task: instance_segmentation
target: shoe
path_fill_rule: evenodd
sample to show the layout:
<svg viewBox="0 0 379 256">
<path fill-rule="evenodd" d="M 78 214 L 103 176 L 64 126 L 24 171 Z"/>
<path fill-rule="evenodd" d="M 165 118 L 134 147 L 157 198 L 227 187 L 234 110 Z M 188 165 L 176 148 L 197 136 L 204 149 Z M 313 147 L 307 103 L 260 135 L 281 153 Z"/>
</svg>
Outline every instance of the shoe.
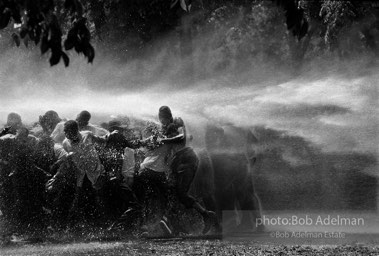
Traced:
<svg viewBox="0 0 379 256">
<path fill-rule="evenodd" d="M 143 232 L 148 232 L 149 230 L 148 226 L 147 225 L 143 225 L 140 227 L 140 231 Z"/>
<path fill-rule="evenodd" d="M 216 218 L 216 213 L 212 211 L 208 211 L 203 215 L 204 227 L 202 231 L 202 234 L 204 234 L 208 233 L 213 224 L 216 222 L 217 216 Z"/>
<path fill-rule="evenodd" d="M 119 219 L 121 221 L 129 220 L 133 217 L 134 217 L 135 214 L 137 214 L 137 210 L 133 208 L 129 207 L 131 208 L 129 208 L 123 213 Z"/>
<path fill-rule="evenodd" d="M 169 236 L 173 235 L 172 234 L 172 231 L 171 230 L 167 224 L 165 220 L 161 219 L 163 220 L 160 220 L 159 225 L 160 226 L 164 233 L 164 235 Z"/>
<path fill-rule="evenodd" d="M 128 208 L 122 215 L 107 228 L 108 231 L 110 231 L 114 229 L 122 226 L 129 227 L 138 215 L 139 214 L 138 210 L 137 210 L 133 208 Z"/>
<path fill-rule="evenodd" d="M 119 224 L 117 222 L 113 222 L 107 229 L 107 231 L 111 231 L 115 229 L 115 227 Z"/>
</svg>

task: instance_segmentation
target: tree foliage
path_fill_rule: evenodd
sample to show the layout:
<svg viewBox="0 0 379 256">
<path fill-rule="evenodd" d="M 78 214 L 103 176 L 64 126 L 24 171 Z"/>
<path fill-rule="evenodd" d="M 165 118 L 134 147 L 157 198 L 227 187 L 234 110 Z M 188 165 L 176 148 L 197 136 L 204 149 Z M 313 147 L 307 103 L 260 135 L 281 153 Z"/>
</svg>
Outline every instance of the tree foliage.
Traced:
<svg viewBox="0 0 379 256">
<path fill-rule="evenodd" d="M 270 30 L 284 29 L 280 24 L 285 24 L 287 30 L 296 38 L 297 42 L 292 44 L 300 45 L 297 59 L 303 58 L 312 38 L 321 38 L 326 49 L 333 52 L 338 48 L 344 34 L 352 33 L 350 28 L 354 26 L 358 28 L 357 35 L 367 49 L 377 51 L 377 37 L 379 25 L 378 10 L 372 2 L 325 0 L 273 0 L 268 3 L 264 0 L 153 0 L 90 0 L 86 1 L 74 0 L 0 0 L 0 29 L 6 30 L 10 27 L 12 31 L 11 36 L 17 46 L 23 41 L 27 47 L 29 40 L 40 46 L 42 54 L 51 51 L 50 64 L 55 65 L 62 59 L 65 65 L 69 66 L 69 58 L 65 52 L 74 49 L 77 53 L 82 54 L 91 62 L 95 59 L 95 50 L 91 43 L 91 38 L 100 41 L 128 42 L 127 47 L 131 47 L 132 38 L 139 37 L 134 43 L 134 48 L 140 48 L 160 37 L 173 31 L 183 32 L 183 26 L 187 26 L 188 20 L 194 23 L 190 29 L 196 31 L 199 25 L 206 28 L 209 24 L 222 23 L 222 19 L 228 19 L 238 12 L 242 18 L 233 33 L 252 34 L 259 36 L 264 40 L 270 41 Z M 270 26 L 261 22 L 264 17 L 271 17 L 273 12 L 280 16 L 271 19 L 280 19 L 281 23 L 272 22 Z M 184 44 L 183 40 L 192 40 L 187 32 L 187 36 L 178 36 L 179 43 Z M 264 31 L 258 34 L 248 29 Z M 257 6 L 261 6 L 261 13 L 257 12 Z M 192 14 L 196 19 L 188 19 Z"/>
<path fill-rule="evenodd" d="M 65 66 L 69 66 L 69 58 L 63 50 L 62 41 L 64 38 L 64 50 L 71 50 L 73 47 L 78 54 L 82 53 L 88 60 L 88 62 L 92 62 L 94 58 L 95 52 L 93 47 L 90 43 L 91 36 L 86 24 L 86 19 L 83 15 L 83 5 L 77 0 L 67 0 L 63 1 L 43 0 L 34 1 L 30 0 L 19 1 L 15 0 L 2 0 L 0 3 L 0 30 L 12 25 L 13 29 L 12 37 L 18 47 L 22 39 L 27 47 L 29 41 L 33 41 L 36 45 L 40 44 L 41 53 L 44 54 L 50 50 L 51 54 L 49 61 L 52 66 L 58 64 L 62 58 Z"/>
</svg>

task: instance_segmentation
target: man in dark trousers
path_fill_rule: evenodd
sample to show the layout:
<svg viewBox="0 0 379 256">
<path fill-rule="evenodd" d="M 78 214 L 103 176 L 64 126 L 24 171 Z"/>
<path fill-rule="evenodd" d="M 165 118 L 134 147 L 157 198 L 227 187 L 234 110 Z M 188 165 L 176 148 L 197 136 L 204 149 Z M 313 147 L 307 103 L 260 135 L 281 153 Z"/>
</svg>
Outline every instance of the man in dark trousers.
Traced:
<svg viewBox="0 0 379 256">
<path fill-rule="evenodd" d="M 186 132 L 184 123 L 181 118 L 173 118 L 170 108 L 167 106 L 162 106 L 159 110 L 158 116 L 161 123 L 163 134 L 167 137 L 159 141 L 163 143 L 171 146 L 171 153 L 168 160 L 170 165 L 172 180 L 173 178 L 173 190 L 179 201 L 188 209 L 192 208 L 199 212 L 203 218 L 204 222 L 203 234 L 206 234 L 210 229 L 212 225 L 216 220 L 215 212 L 206 210 L 203 206 L 192 197 L 188 193 L 196 172 L 199 163 L 199 159 L 191 147 L 186 146 Z M 176 132 L 172 134 L 173 127 L 175 128 Z"/>
<path fill-rule="evenodd" d="M 106 136 L 100 137 L 95 135 L 90 131 L 79 131 L 79 126 L 77 122 L 73 120 L 70 120 L 64 123 L 64 131 L 66 138 L 63 142 L 63 147 L 66 152 L 72 154 L 72 160 L 77 170 L 76 191 L 74 200 L 70 212 L 71 214 L 76 215 L 79 205 L 80 198 L 83 197 L 84 188 L 83 184 L 90 184 L 94 193 L 95 197 L 96 208 L 101 215 L 103 215 L 105 209 L 104 208 L 103 194 L 104 190 L 103 188 L 106 180 L 104 167 L 100 161 L 99 155 L 95 147 L 95 143 L 104 146 L 118 132 L 116 131 Z"/>
<path fill-rule="evenodd" d="M 0 174 L 1 178 L 0 185 L 2 203 L 4 203 L 4 213 L 7 219 L 11 219 L 11 225 L 18 231 L 27 231 L 37 232 L 42 227 L 43 205 L 43 198 L 44 184 L 46 176 L 35 166 L 33 157 L 37 140 L 34 136 L 30 135 L 27 128 L 23 127 L 17 129 L 16 135 L 10 134 L 5 135 L 0 138 Z"/>
<path fill-rule="evenodd" d="M 136 146 L 133 141 L 131 136 L 125 136 L 132 132 L 129 130 L 127 125 L 122 124 L 120 120 L 114 119 L 107 124 L 109 132 L 119 131 L 111 137 L 100 151 L 100 158 L 104 166 L 105 171 L 109 179 L 108 185 L 106 190 L 107 194 L 108 211 L 113 218 L 117 218 L 128 209 L 131 205 L 135 204 L 135 200 L 133 192 L 128 184 L 127 177 L 125 177 L 123 168 L 125 160 L 131 160 L 126 158 L 125 153 L 131 151 L 134 158 L 134 149 Z M 132 171 L 134 172 L 134 162 Z"/>
</svg>

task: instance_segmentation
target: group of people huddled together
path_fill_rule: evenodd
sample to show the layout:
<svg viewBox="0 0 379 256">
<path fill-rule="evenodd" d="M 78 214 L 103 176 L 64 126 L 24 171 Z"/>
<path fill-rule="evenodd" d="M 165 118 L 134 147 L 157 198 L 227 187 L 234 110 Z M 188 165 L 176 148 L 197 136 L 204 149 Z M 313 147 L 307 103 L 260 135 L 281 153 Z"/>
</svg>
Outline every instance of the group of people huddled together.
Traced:
<svg viewBox="0 0 379 256">
<path fill-rule="evenodd" d="M 175 207 L 173 200 L 186 207 L 195 209 L 203 219 L 204 223 L 202 232 L 206 234 L 214 226 L 218 225 L 215 213 L 206 209 L 193 197 L 188 194 L 192 182 L 199 164 L 199 160 L 193 149 L 186 144 L 187 133 L 182 118 L 174 118 L 169 107 L 161 106 L 158 113 L 159 123 L 145 122 L 142 128 L 131 127 L 116 118 L 99 126 L 90 123 L 91 115 L 88 111 L 81 111 L 74 120 L 62 120 L 55 111 L 50 110 L 41 116 L 33 129 L 23 125 L 20 114 L 10 112 L 7 122 L 0 135 L 0 217 L 4 223 L 3 235 L 15 233 L 29 229 L 37 232 L 47 228 L 58 229 L 67 229 L 89 219 L 98 225 L 104 225 L 109 230 L 127 226 L 137 219 L 137 228 L 142 226 L 150 205 L 157 205 L 157 211 L 152 214 L 158 217 L 158 225 L 165 234 L 175 234 L 176 230 L 170 225 L 168 217 Z"/>
</svg>

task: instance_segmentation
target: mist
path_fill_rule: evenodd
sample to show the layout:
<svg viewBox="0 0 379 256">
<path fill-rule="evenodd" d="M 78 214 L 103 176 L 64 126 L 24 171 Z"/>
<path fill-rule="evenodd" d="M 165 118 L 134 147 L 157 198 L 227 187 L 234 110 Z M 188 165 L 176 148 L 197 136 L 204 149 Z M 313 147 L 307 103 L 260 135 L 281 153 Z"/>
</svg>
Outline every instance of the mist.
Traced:
<svg viewBox="0 0 379 256">
<path fill-rule="evenodd" d="M 53 108 L 60 116 L 69 119 L 75 118 L 76 114 L 85 109 L 91 112 L 93 124 L 108 121 L 114 116 L 132 116 L 145 119 L 156 119 L 159 106 L 169 105 L 174 115 L 182 117 L 193 135 L 195 147 L 203 147 L 204 127 L 206 123 L 231 124 L 252 130 L 260 141 L 256 151 L 263 157 L 257 179 L 267 186 L 258 186 L 258 192 L 264 195 L 273 188 L 277 193 L 276 201 L 288 202 L 287 198 L 281 196 L 283 192 L 287 195 L 293 195 L 312 184 L 317 191 L 317 184 L 330 191 L 337 188 L 331 180 L 335 178 L 344 180 L 363 173 L 373 177 L 378 177 L 377 162 L 379 158 L 378 115 L 379 80 L 378 65 L 375 58 L 367 54 L 358 54 L 346 59 L 326 55 L 305 61 L 299 66 L 286 59 L 280 59 L 262 53 L 275 47 L 289 34 L 279 27 L 278 33 L 274 33 L 266 49 L 257 49 L 259 53 L 248 58 L 234 52 L 233 43 L 228 38 L 234 36 L 222 29 L 216 31 L 195 36 L 193 42 L 193 54 L 189 57 L 180 56 L 177 42 L 171 33 L 151 43 L 150 47 L 142 55 L 131 58 L 120 57 L 125 49 L 115 44 L 112 51 L 102 42 L 95 43 L 96 57 L 93 64 L 87 64 L 83 57 L 70 52 L 71 63 L 67 69 L 62 64 L 52 67 L 48 65 L 48 56 L 41 56 L 38 47 L 11 48 L 0 53 L 0 103 L 0 124 L 5 124 L 8 112 L 16 112 L 21 115 L 24 122 L 29 124 L 38 121 L 38 116 Z M 318 207 L 329 198 L 331 208 L 335 203 L 327 192 L 312 207 Z M 336 200 L 346 192 L 335 193 Z M 311 196 L 307 194 L 300 202 L 306 201 Z M 320 178 L 319 173 L 332 175 Z M 296 190 L 288 191 L 288 184 Z M 347 161 L 361 158 L 365 161 Z M 225 46 L 218 46 L 221 41 Z M 274 198 L 266 198 L 268 202 Z"/>
<path fill-rule="evenodd" d="M 336 71 L 327 73 L 317 71 L 307 70 L 301 75 L 280 83 L 273 82 L 271 70 L 265 74 L 268 80 L 256 83 L 253 71 L 250 80 L 238 85 L 234 79 L 222 77 L 213 77 L 196 81 L 192 84 L 165 81 L 157 79 L 154 83 L 147 83 L 142 87 L 129 81 L 149 79 L 148 75 L 133 74 L 130 70 L 142 62 L 150 63 L 146 60 L 137 60 L 133 63 L 112 63 L 111 59 L 101 55 L 101 49 L 97 49 L 100 55 L 94 65 L 87 65 L 80 56 L 72 56 L 72 64 L 66 69 L 61 66 L 50 68 L 42 57 L 38 57 L 39 53 L 24 49 L 13 49 L 1 55 L 2 63 L 0 67 L 2 93 L 0 97 L 1 102 L 0 119 L 4 123 L 9 112 L 19 112 L 26 123 L 37 121 L 38 116 L 51 109 L 57 110 L 61 117 L 73 118 L 84 108 L 93 113 L 94 122 L 108 121 L 111 115 L 131 115 L 144 118 L 156 117 L 158 108 L 163 104 L 171 107 L 175 115 L 185 117 L 187 123 L 202 123 L 209 120 L 222 123 L 230 123 L 245 127 L 261 126 L 287 132 L 291 135 L 301 136 L 328 151 L 338 151 L 347 152 L 351 151 L 376 153 L 378 141 L 377 129 L 378 125 L 377 111 L 378 107 L 378 84 L 379 75 L 375 73 L 377 65 L 369 67 L 364 70 L 360 67 L 345 73 Z M 184 67 L 178 58 L 176 67 Z M 149 66 L 140 66 L 144 70 L 149 70 Z M 9 58 L 16 55 L 20 58 Z M 160 66 L 156 63 L 155 69 Z"/>
</svg>

